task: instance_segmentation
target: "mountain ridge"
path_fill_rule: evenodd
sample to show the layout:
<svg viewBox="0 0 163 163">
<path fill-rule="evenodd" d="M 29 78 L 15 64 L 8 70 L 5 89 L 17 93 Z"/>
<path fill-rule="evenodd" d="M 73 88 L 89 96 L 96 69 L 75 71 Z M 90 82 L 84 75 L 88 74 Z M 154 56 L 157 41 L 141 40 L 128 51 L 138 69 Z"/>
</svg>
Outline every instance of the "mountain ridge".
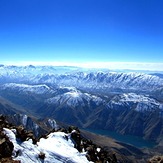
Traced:
<svg viewBox="0 0 163 163">
<path fill-rule="evenodd" d="M 163 134 L 162 127 L 163 121 L 162 117 L 163 113 L 163 100 L 162 95 L 163 91 L 163 79 L 158 76 L 149 74 L 132 72 L 127 73 L 96 70 L 96 71 L 91 70 L 89 71 L 71 67 L 61 67 L 45 66 L 29 66 L 23 67 L 11 66 L 0 66 L 0 96 L 14 104 L 23 108 L 25 113 L 27 112 L 38 118 L 46 117 L 53 118 L 57 120 L 66 123 L 88 128 L 97 128 L 112 130 L 122 134 L 129 134 L 143 137 L 143 138 L 158 142 L 162 142 L 161 138 Z"/>
<path fill-rule="evenodd" d="M 102 97 L 97 96 L 87 93 L 81 91 L 76 88 L 72 87 L 60 87 L 52 88 L 48 87 L 48 91 L 45 97 L 44 91 L 42 94 L 38 94 L 37 89 L 35 90 L 21 88 L 19 93 L 19 87 L 13 87 L 17 92 L 16 96 L 14 90 L 13 92 L 16 99 L 11 101 L 18 105 L 22 105 L 23 101 L 29 101 L 25 106 L 26 109 L 34 115 L 41 117 L 50 117 L 62 122 L 76 125 L 80 127 L 92 128 L 97 127 L 102 129 L 113 130 L 122 134 L 128 134 L 140 136 L 150 140 L 150 139 L 159 142 L 161 138 L 163 131 L 157 126 L 162 126 L 163 122 L 163 104 L 149 96 L 141 94 L 131 93 L 124 93 L 108 98 L 101 96 Z M 13 94 L 11 92 L 12 89 L 10 89 L 3 87 L 4 92 L 1 91 L 1 96 L 6 94 L 10 94 L 9 99 L 11 99 Z M 29 94 L 29 90 L 32 91 L 32 98 L 30 99 L 31 94 Z M 131 118 L 135 121 L 131 124 Z M 157 130 L 158 134 L 154 135 L 152 134 L 156 132 Z M 24 85 L 17 84 L 23 88 Z M 38 87 L 35 85 L 36 89 L 41 87 Z M 112 123 L 115 123 L 113 128 Z M 7 86 L 13 86 L 12 84 Z M 5 96 L 6 99 L 9 96 Z M 37 103 L 35 102 L 37 98 Z M 25 88 L 28 86 L 25 85 Z M 36 93 L 33 92 L 36 91 Z"/>
</svg>

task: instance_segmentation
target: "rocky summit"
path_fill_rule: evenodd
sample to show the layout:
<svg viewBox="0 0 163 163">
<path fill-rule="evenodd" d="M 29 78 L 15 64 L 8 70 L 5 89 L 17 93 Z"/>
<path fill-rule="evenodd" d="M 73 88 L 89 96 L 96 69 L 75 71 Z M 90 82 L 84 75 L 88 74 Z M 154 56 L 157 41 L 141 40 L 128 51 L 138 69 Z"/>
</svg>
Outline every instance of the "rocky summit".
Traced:
<svg viewBox="0 0 163 163">
<path fill-rule="evenodd" d="M 32 132 L 28 132 L 21 126 L 14 126 L 6 121 L 5 117 L 1 115 L 0 118 L 0 162 L 12 162 L 17 163 L 22 162 L 20 163 L 31 162 L 43 162 L 41 161 L 48 162 L 73 162 L 71 163 L 79 162 L 83 163 L 90 162 L 96 162 L 100 163 L 107 162 L 116 163 L 117 161 L 116 155 L 113 153 L 109 153 L 99 146 L 95 145 L 92 141 L 87 139 L 82 136 L 78 128 L 74 127 L 70 127 L 67 129 L 59 129 L 56 131 L 52 131 L 43 136 L 38 139 L 35 138 Z"/>
</svg>

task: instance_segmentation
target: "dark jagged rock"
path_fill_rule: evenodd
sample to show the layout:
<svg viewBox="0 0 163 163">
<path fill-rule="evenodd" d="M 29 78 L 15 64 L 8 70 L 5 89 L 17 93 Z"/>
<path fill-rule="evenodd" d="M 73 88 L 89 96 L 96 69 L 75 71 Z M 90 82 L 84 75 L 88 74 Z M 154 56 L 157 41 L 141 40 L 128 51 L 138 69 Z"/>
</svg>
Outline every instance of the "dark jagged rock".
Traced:
<svg viewBox="0 0 163 163">
<path fill-rule="evenodd" d="M 149 159 L 148 163 L 163 163 L 163 156 L 156 156 L 152 157 L 151 159 Z"/>
<path fill-rule="evenodd" d="M 17 130 L 16 134 L 17 132 L 16 137 L 18 138 L 22 141 L 25 141 L 27 137 L 26 131 L 23 126 L 19 126 L 15 129 Z"/>
<path fill-rule="evenodd" d="M 32 131 L 26 131 L 23 126 L 17 126 L 19 127 L 15 127 L 17 132 L 16 133 L 16 137 L 22 141 L 26 141 L 27 140 L 32 139 L 34 145 L 35 144 L 37 143 L 37 140 L 34 136 Z"/>
<path fill-rule="evenodd" d="M 21 161 L 19 160 L 12 160 L 12 158 L 2 158 L 0 161 L 2 163 L 21 163 Z"/>
<path fill-rule="evenodd" d="M 7 120 L 6 122 L 6 117 L 2 115 L 0 115 L 0 129 L 1 131 L 4 127 L 9 128 L 12 126 L 10 123 L 9 124 Z"/>
<path fill-rule="evenodd" d="M 10 127 L 10 124 L 6 123 L 8 122 L 6 121 L 4 116 L 0 115 L 0 162 L 2 162 L 2 158 L 6 158 L 11 157 L 12 153 L 14 147 L 13 144 L 9 139 L 3 132 L 3 128 L 6 127 Z"/>
<path fill-rule="evenodd" d="M 38 157 L 43 160 L 45 159 L 45 154 L 42 152 L 40 152 Z"/>
<path fill-rule="evenodd" d="M 68 127 L 66 126 L 65 128 L 55 129 L 52 130 L 48 133 L 41 137 L 47 138 L 48 134 L 49 134 L 52 132 L 63 132 L 68 134 L 65 136 L 65 140 L 71 139 L 73 141 L 74 145 L 75 148 L 80 152 L 85 152 L 87 153 L 86 156 L 88 160 L 97 163 L 105 163 L 109 162 L 110 163 L 114 163 L 119 162 L 119 156 L 118 158 L 119 153 L 115 151 L 109 151 L 104 148 L 103 149 L 101 145 L 97 145 L 91 141 L 95 139 L 89 140 L 91 139 L 87 138 L 80 133 L 82 133 L 82 129 L 81 131 L 76 127 L 72 126 Z M 30 131 L 26 130 L 23 126 L 13 126 L 13 125 L 8 123 L 5 118 L 4 116 L 0 116 L 0 133 L 4 135 L 3 130 L 3 128 L 16 129 L 17 132 L 16 137 L 22 141 L 29 140 L 27 139 L 32 139 L 34 144 L 37 144 L 38 140 L 36 139 L 35 138 L 32 131 Z M 15 163 L 19 163 L 19 161 L 15 162 L 13 162 L 12 157 L 11 159 L 13 147 L 12 146 L 10 143 L 6 144 L 6 146 L 1 148 L 1 144 L 2 144 L 8 140 L 8 138 L 4 137 L 0 137 L 0 152 L 2 148 L 9 148 L 8 153 L 6 157 L 6 160 L 12 160 L 8 162 Z M 43 162 L 43 161 L 45 158 L 46 157 L 44 153 L 40 153 L 37 157 Z M 5 158 L 4 155 L 1 155 L 1 157 L 0 162 L 4 161 Z M 17 155 L 18 155 L 22 154 L 18 152 Z"/>
<path fill-rule="evenodd" d="M 9 138 L 4 135 L 2 133 L 0 136 L 0 158 L 4 158 L 9 157 L 12 155 L 13 147 L 14 149 L 13 143 L 8 139 Z"/>
<path fill-rule="evenodd" d="M 71 126 L 68 128 L 68 132 L 71 133 L 71 138 L 74 142 L 74 147 L 80 152 L 85 151 L 87 152 L 86 156 L 88 160 L 96 163 L 103 163 L 107 162 L 112 163 L 116 163 L 117 161 L 116 155 L 115 153 L 111 154 L 104 150 L 103 148 L 96 145 L 90 140 L 87 139 L 82 136 L 79 129 L 76 127 Z"/>
<path fill-rule="evenodd" d="M 31 131 L 27 132 L 24 128 L 23 126 L 18 126 L 18 127 L 11 124 L 7 121 L 5 116 L 1 115 L 0 116 L 0 162 L 3 163 L 20 163 L 20 161 L 18 160 L 12 160 L 12 158 L 11 158 L 14 147 L 13 143 L 10 141 L 8 137 L 4 134 L 3 129 L 4 128 L 12 129 L 15 128 L 17 132 L 16 137 L 22 141 L 29 140 L 27 139 L 31 139 L 33 140 L 33 144 L 36 144 L 37 142 L 37 141 L 34 136 L 32 132 Z"/>
</svg>

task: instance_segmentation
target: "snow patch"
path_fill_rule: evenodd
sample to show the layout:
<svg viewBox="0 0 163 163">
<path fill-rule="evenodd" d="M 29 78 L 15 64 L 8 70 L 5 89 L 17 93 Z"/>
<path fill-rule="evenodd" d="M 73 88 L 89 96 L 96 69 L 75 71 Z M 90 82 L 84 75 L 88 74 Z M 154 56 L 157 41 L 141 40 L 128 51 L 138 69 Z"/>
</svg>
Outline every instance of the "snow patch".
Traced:
<svg viewBox="0 0 163 163">
<path fill-rule="evenodd" d="M 2 88 L 4 91 L 5 89 L 18 90 L 24 92 L 30 92 L 38 94 L 44 94 L 48 92 L 53 93 L 53 90 L 49 89 L 51 88 L 49 87 L 48 86 L 44 84 L 40 85 L 33 85 L 21 84 L 11 83 L 7 83 L 9 84 L 4 84 Z"/>
<path fill-rule="evenodd" d="M 153 99 L 148 97 L 149 96 L 140 95 L 133 93 L 126 93 L 128 94 L 124 94 L 120 97 L 122 97 L 120 101 L 127 101 L 142 102 L 150 102 L 148 101 L 155 103 L 157 102 Z"/>
<path fill-rule="evenodd" d="M 27 123 L 27 117 L 28 119 L 27 115 L 23 115 L 22 119 L 22 123 L 25 127 Z"/>
<path fill-rule="evenodd" d="M 12 141 L 14 145 L 13 155 L 13 159 L 18 160 L 19 160 L 23 163 L 31 162 L 32 163 L 41 163 L 44 161 L 38 157 L 40 153 L 44 153 L 45 157 L 44 162 L 47 163 L 59 163 L 63 162 L 80 163 L 85 163 L 89 162 L 86 157 L 85 154 L 87 153 L 80 153 L 74 148 L 74 144 L 68 136 L 69 135 L 62 132 L 55 132 L 48 135 L 47 139 L 43 138 L 41 138 L 37 145 L 32 144 L 32 140 L 30 138 L 28 141 L 20 142 L 17 140 L 15 135 L 16 131 L 17 130 L 12 130 L 5 128 L 3 130 L 5 134 L 9 137 L 10 141 Z M 68 140 L 65 138 L 68 137 Z"/>
<path fill-rule="evenodd" d="M 69 92 L 64 94 L 67 95 L 68 95 L 74 98 L 79 97 L 80 97 L 80 96 L 79 92 L 75 92 L 77 91 L 73 92 Z"/>
<path fill-rule="evenodd" d="M 57 126 L 57 125 L 56 121 L 52 119 L 48 119 L 48 121 L 49 125 L 53 128 L 56 128 Z"/>
<path fill-rule="evenodd" d="M 126 108 L 131 109 L 133 109 L 140 112 L 151 111 L 153 111 L 157 109 L 161 110 L 161 104 L 157 101 L 155 99 L 148 97 L 150 96 L 144 95 L 140 95 L 133 93 L 123 93 L 125 94 L 118 95 L 114 97 L 110 101 L 107 105 L 108 108 L 117 109 L 128 109 Z"/>
</svg>

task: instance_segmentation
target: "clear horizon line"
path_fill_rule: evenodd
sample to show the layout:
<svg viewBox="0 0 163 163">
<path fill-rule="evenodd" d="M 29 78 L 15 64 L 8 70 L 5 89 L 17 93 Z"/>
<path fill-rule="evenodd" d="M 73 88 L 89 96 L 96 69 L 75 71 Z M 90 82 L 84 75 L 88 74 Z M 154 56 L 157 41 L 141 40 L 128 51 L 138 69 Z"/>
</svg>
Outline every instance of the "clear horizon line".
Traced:
<svg viewBox="0 0 163 163">
<path fill-rule="evenodd" d="M 149 62 L 96 62 L 98 61 L 94 62 L 68 62 L 56 61 L 52 62 L 46 61 L 17 61 L 16 63 L 13 61 L 2 61 L 1 63 L 2 65 L 11 66 L 11 65 L 18 66 L 27 66 L 31 65 L 36 66 L 66 66 L 86 68 L 101 68 L 113 69 L 120 70 L 124 69 L 133 70 L 138 70 L 155 71 L 163 71 L 163 63 Z"/>
</svg>

